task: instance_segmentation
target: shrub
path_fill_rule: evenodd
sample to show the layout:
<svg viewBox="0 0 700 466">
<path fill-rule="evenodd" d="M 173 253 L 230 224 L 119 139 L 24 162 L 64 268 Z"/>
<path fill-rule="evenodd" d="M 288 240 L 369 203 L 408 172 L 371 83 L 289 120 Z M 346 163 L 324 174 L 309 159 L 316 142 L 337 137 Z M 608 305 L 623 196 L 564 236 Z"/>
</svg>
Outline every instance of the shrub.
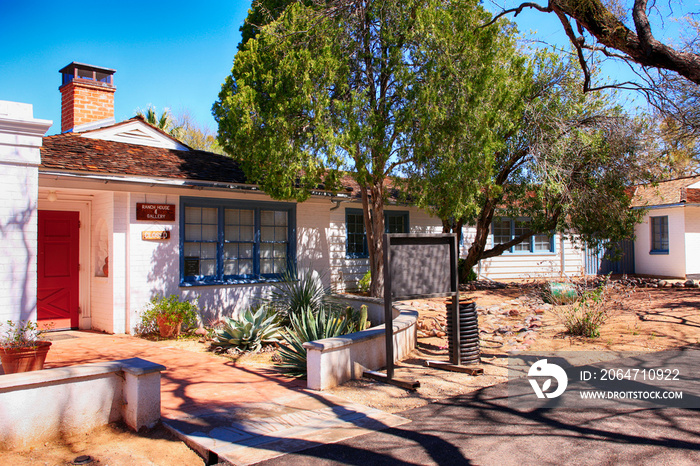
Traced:
<svg viewBox="0 0 700 466">
<path fill-rule="evenodd" d="M 261 306 L 254 312 L 249 308 L 243 314 L 240 319 L 235 319 L 228 317 L 223 318 L 224 322 L 223 327 L 214 331 L 212 346 L 216 347 L 221 350 L 225 350 L 232 347 L 235 347 L 243 351 L 257 351 L 265 344 L 275 343 L 279 341 L 281 328 L 275 321 L 276 315 L 265 306 Z"/>
<path fill-rule="evenodd" d="M 465 283 L 476 280 L 477 276 L 472 267 L 466 267 L 466 259 L 458 259 L 458 271 L 459 283 Z"/>
<path fill-rule="evenodd" d="M 193 303 L 187 300 L 181 301 L 177 295 L 172 295 L 168 297 L 154 296 L 141 316 L 141 321 L 135 331 L 140 334 L 148 334 L 158 332 L 158 320 L 164 318 L 169 324 L 174 325 L 180 322 L 187 328 L 191 328 L 197 325 L 198 305 L 198 297 Z"/>
<path fill-rule="evenodd" d="M 341 311 L 331 306 L 323 306 L 317 313 L 307 310 L 298 314 L 290 314 L 291 325 L 282 336 L 287 345 L 280 347 L 280 355 L 282 362 L 276 364 L 285 374 L 295 376 L 306 376 L 306 349 L 302 346 L 305 342 L 340 336 L 366 328 L 369 324 L 367 320 L 367 306 L 362 306 L 359 312 L 351 308 Z"/>
<path fill-rule="evenodd" d="M 567 333 L 572 335 L 593 338 L 600 336 L 600 328 L 605 322 L 609 316 L 608 305 L 608 297 L 609 291 L 606 284 L 604 284 L 591 291 L 584 291 L 579 299 L 576 303 L 565 306 L 564 310 L 560 312 L 560 318 L 567 329 Z"/>
<path fill-rule="evenodd" d="M 369 269 L 359 281 L 358 284 L 358 289 L 360 292 L 367 293 L 369 292 L 371 283 L 371 272 Z"/>
<path fill-rule="evenodd" d="M 0 324 L 0 328 L 4 328 L 4 332 L 0 339 L 0 348 L 10 349 L 11 348 L 25 348 L 37 346 L 40 341 L 44 341 L 41 338 L 44 332 L 39 330 L 36 322 L 28 321 L 25 322 L 8 320 L 5 324 Z"/>
</svg>

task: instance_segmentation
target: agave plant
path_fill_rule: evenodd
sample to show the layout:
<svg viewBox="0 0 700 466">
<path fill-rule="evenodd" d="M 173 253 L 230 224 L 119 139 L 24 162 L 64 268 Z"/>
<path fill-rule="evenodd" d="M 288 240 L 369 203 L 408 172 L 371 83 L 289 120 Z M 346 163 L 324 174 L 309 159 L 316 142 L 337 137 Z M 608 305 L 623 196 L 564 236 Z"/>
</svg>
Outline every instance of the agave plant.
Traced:
<svg viewBox="0 0 700 466">
<path fill-rule="evenodd" d="M 274 285 L 274 289 L 268 302 L 287 321 L 291 315 L 301 315 L 308 311 L 316 313 L 324 306 L 334 305 L 329 295 L 331 291 L 323 286 L 321 277 L 315 272 L 300 274 L 295 271 L 288 271 L 282 276 L 282 280 Z"/>
<path fill-rule="evenodd" d="M 280 347 L 279 351 L 282 362 L 275 364 L 286 374 L 296 376 L 302 376 L 306 374 L 306 349 L 302 346 L 305 342 L 334 337 L 347 334 L 350 321 L 339 312 L 331 307 L 322 306 L 316 314 L 309 307 L 297 314 L 290 314 L 291 328 L 287 328 L 282 337 L 287 345 Z"/>
<path fill-rule="evenodd" d="M 224 324 L 222 328 L 215 330 L 214 337 L 214 345 L 223 348 L 236 347 L 244 351 L 256 351 L 260 349 L 262 345 L 279 341 L 281 327 L 275 321 L 275 313 L 268 313 L 266 306 L 261 306 L 253 313 L 250 308 L 245 311 L 240 319 L 235 319 L 228 317 L 224 317 Z"/>
</svg>

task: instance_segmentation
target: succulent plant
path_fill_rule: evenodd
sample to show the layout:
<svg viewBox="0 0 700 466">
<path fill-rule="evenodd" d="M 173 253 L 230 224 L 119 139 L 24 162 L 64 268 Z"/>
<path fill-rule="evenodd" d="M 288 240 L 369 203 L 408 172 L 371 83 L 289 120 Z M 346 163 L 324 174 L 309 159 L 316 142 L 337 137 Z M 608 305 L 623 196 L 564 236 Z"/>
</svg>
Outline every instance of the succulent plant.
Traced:
<svg viewBox="0 0 700 466">
<path fill-rule="evenodd" d="M 267 307 L 261 306 L 253 313 L 249 307 L 238 320 L 228 317 L 223 317 L 224 323 L 223 327 L 214 331 L 213 341 L 213 345 L 222 348 L 236 347 L 244 351 L 256 351 L 260 349 L 263 344 L 273 343 L 279 341 L 281 328 L 275 322 L 275 313 L 268 313 Z"/>
<path fill-rule="evenodd" d="M 321 307 L 317 313 L 312 312 L 309 308 L 298 313 L 290 315 L 291 325 L 282 336 L 286 344 L 279 349 L 282 362 L 275 364 L 286 374 L 296 376 L 302 376 L 306 374 L 306 350 L 303 346 L 303 343 L 347 334 L 350 321 L 339 312 L 329 307 Z"/>
</svg>

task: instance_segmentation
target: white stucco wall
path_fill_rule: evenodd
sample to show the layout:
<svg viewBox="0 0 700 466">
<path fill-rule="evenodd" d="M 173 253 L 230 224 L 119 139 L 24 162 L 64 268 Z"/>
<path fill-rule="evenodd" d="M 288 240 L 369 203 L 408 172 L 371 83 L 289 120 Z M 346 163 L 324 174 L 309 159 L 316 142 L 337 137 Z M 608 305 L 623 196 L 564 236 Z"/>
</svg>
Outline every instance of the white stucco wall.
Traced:
<svg viewBox="0 0 700 466">
<path fill-rule="evenodd" d="M 640 223 L 635 226 L 635 273 L 640 274 L 667 277 L 685 277 L 686 271 L 685 224 L 685 215 L 683 206 L 664 208 L 652 208 Z M 669 240 L 669 254 L 651 254 L 651 223 L 649 218 L 653 216 L 668 216 Z"/>
<path fill-rule="evenodd" d="M 176 294 L 182 298 L 192 300 L 197 298 L 206 324 L 223 316 L 237 315 L 271 291 L 271 286 L 250 284 L 199 286 L 180 286 L 180 200 L 179 193 L 171 189 L 171 194 L 135 192 L 129 194 L 127 241 L 130 253 L 128 257 L 129 322 L 128 328 L 132 329 L 140 322 L 140 314 L 153 296 Z M 330 273 L 322 273 L 329 270 L 328 236 L 329 230 L 329 209 L 334 205 L 327 199 L 312 199 L 304 203 L 296 205 L 297 263 L 300 271 L 311 270 L 319 271 L 326 285 L 330 287 Z M 136 220 L 136 203 L 159 203 L 176 205 L 176 218 L 174 222 Z M 187 197 L 197 197 L 268 201 L 274 201 L 269 197 L 258 194 L 252 195 L 243 193 L 229 194 L 199 192 L 193 195 L 187 192 Z M 170 240 L 142 240 L 142 231 L 170 229 Z"/>
<path fill-rule="evenodd" d="M 112 308 L 113 304 L 112 282 L 113 278 L 113 266 L 112 262 L 113 252 L 112 248 L 113 244 L 112 236 L 113 226 L 113 193 L 96 191 L 91 204 L 92 214 L 91 237 L 92 241 L 91 254 L 92 271 L 91 275 L 90 302 L 92 318 L 92 328 L 109 332 L 113 331 Z M 108 276 L 103 276 L 101 269 L 104 264 L 105 250 L 110 260 Z"/>
<path fill-rule="evenodd" d="M 700 206 L 687 206 L 684 208 L 685 218 L 685 240 L 686 274 L 696 274 L 700 273 Z"/>
<path fill-rule="evenodd" d="M 0 187 L 0 259 L 0 321 L 11 320 L 36 320 L 37 272 L 37 239 L 38 235 L 37 214 L 38 190 L 38 166 L 40 162 L 40 147 L 42 143 L 42 137 L 51 125 L 52 121 L 33 119 L 33 107 L 29 104 L 4 101 L 0 101 Z"/>
</svg>

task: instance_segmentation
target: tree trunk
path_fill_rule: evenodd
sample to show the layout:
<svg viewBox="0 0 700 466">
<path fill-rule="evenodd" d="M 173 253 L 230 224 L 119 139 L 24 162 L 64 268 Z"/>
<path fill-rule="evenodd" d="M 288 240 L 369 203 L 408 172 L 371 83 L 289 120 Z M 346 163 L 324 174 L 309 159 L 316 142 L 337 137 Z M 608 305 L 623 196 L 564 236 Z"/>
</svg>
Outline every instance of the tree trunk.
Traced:
<svg viewBox="0 0 700 466">
<path fill-rule="evenodd" d="M 385 231 L 384 214 L 383 179 L 370 187 L 370 195 L 369 203 L 371 207 L 370 221 L 366 223 L 366 227 L 370 260 L 371 279 L 370 294 L 373 297 L 382 297 L 384 290 L 384 279 L 383 274 L 384 260 L 384 248 L 383 235 Z M 367 219 L 367 213 L 364 218 Z"/>
<path fill-rule="evenodd" d="M 442 219 L 443 231 L 444 234 L 456 233 L 458 242 L 457 253 L 459 259 L 460 249 L 459 244 L 461 244 L 463 234 L 462 230 L 464 222 L 464 220 L 462 219 L 456 221 L 453 219 L 447 219 L 449 220 Z"/>
<path fill-rule="evenodd" d="M 477 220 L 476 227 L 476 233 L 465 258 L 465 268 L 474 268 L 476 265 L 482 257 L 487 243 L 491 224 L 492 223 L 495 209 L 493 200 L 487 200 Z"/>
</svg>

